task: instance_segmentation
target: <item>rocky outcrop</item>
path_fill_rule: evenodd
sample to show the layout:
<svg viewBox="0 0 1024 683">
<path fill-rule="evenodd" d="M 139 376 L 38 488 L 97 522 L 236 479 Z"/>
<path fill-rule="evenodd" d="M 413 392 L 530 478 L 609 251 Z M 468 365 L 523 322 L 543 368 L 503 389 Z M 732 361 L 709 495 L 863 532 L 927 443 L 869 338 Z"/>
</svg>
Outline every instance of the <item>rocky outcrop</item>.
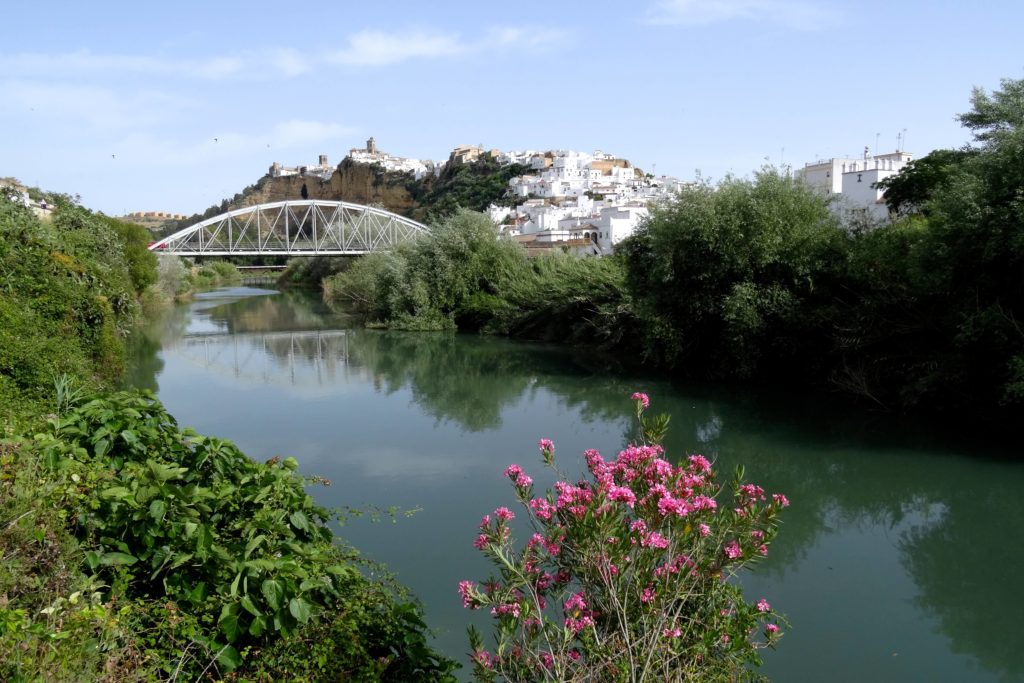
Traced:
<svg viewBox="0 0 1024 683">
<path fill-rule="evenodd" d="M 412 216 L 419 205 L 410 191 L 414 183 L 411 174 L 388 172 L 378 166 L 355 163 L 346 158 L 326 181 L 315 175 L 276 177 L 265 177 L 254 191 L 248 194 L 238 203 L 232 203 L 231 209 L 276 201 L 295 200 L 303 198 L 349 202 L 366 205 L 376 205 L 401 215 Z"/>
</svg>

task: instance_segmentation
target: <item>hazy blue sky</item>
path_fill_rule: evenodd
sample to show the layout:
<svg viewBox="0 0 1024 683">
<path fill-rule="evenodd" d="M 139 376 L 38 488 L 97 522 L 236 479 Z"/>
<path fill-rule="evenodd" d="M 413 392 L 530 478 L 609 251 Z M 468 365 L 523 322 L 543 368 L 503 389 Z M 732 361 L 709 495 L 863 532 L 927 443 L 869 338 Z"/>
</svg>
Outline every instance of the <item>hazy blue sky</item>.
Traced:
<svg viewBox="0 0 1024 683">
<path fill-rule="evenodd" d="M 629 159 L 644 169 L 686 178 L 747 174 L 767 160 L 800 166 L 817 157 L 862 153 L 864 145 L 890 152 L 906 128 L 906 149 L 918 155 L 968 141 L 953 116 L 967 109 L 972 86 L 996 89 L 1001 78 L 1024 78 L 1024 2 L 1017 0 L 695 0 L 450 2 L 101 2 L 7 2 L 0 12 L 0 176 L 11 175 L 45 189 L 81 194 L 84 204 L 112 215 L 140 209 L 195 213 L 259 179 L 273 160 L 288 165 L 312 163 L 324 152 L 333 164 L 372 134 L 383 150 L 405 156 L 444 159 L 457 143 L 508 149 L 601 149 Z"/>
</svg>

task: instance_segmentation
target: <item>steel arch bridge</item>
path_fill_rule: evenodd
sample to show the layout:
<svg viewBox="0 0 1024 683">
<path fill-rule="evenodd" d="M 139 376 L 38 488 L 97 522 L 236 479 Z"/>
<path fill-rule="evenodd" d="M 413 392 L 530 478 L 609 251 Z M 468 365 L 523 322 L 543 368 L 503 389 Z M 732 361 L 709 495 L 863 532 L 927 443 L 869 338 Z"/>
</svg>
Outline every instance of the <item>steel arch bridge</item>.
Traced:
<svg viewBox="0 0 1024 683">
<path fill-rule="evenodd" d="M 425 225 L 382 209 L 344 202 L 319 200 L 289 200 L 241 208 L 207 219 L 153 243 L 149 247 L 150 251 L 190 256 L 229 256 L 262 255 L 300 256 L 357 255 L 390 249 L 430 231 Z"/>
</svg>

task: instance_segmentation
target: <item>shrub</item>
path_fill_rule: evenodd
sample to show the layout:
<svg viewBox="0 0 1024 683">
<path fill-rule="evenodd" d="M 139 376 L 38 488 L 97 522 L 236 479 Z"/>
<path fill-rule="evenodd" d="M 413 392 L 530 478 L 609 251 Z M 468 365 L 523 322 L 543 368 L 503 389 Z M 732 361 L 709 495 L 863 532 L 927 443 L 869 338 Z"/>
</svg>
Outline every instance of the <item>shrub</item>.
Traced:
<svg viewBox="0 0 1024 683">
<path fill-rule="evenodd" d="M 449 661 L 427 649 L 416 649 L 415 620 L 392 621 L 398 607 L 388 591 L 362 577 L 355 553 L 337 545 L 327 524 L 331 516 L 307 494 L 293 458 L 256 464 L 229 442 L 183 431 L 149 393 L 122 392 L 86 401 L 53 422 L 51 431 L 35 438 L 54 477 L 69 485 L 61 507 L 67 508 L 70 524 L 83 548 L 88 571 L 112 585 L 121 586 L 128 597 L 165 599 L 193 620 L 209 625 L 190 638 L 215 655 L 222 670 L 239 666 L 245 646 L 261 649 L 280 637 L 298 637 L 324 620 L 340 633 L 345 625 L 363 623 L 366 636 L 353 642 L 350 632 L 332 644 L 356 670 L 390 671 L 410 666 L 410 652 L 417 668 L 437 674 L 451 668 Z M 406 608 L 419 618 L 419 607 L 409 603 Z"/>
<path fill-rule="evenodd" d="M 503 506 L 483 518 L 475 545 L 497 566 L 498 575 L 479 585 L 465 580 L 458 586 L 465 606 L 472 609 L 489 608 L 495 619 L 496 652 L 484 650 L 482 638 L 470 629 L 474 674 L 478 680 L 553 681 L 737 680 L 755 676 L 747 667 L 761 663 L 757 650 L 778 643 L 782 619 L 764 599 L 749 605 L 730 577 L 765 556 L 777 529 L 779 511 L 789 503 L 781 493 L 768 498 L 759 486 L 742 483 L 742 470 L 737 470 L 732 485 L 732 501 L 727 503 L 708 459 L 695 454 L 676 467 L 663 458 L 661 442 L 669 417 L 646 418 L 647 396 L 634 393 L 642 443 L 629 446 L 607 463 L 595 449 L 585 453 L 591 476 L 575 484 L 563 479 L 544 495 L 534 496 L 532 479 L 516 464 L 505 470 L 535 532 L 522 550 L 515 550 L 509 523 L 516 515 Z M 554 466 L 554 444 L 543 438 L 539 445 L 546 465 Z"/>
</svg>

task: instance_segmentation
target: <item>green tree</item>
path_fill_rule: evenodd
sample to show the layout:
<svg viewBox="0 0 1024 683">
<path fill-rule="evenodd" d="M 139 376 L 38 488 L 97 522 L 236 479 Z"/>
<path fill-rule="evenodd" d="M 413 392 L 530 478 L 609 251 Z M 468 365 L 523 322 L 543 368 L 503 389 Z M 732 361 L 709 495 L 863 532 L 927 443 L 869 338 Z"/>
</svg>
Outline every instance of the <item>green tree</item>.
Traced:
<svg viewBox="0 0 1024 683">
<path fill-rule="evenodd" d="M 891 214 L 900 216 L 927 211 L 927 203 L 938 190 L 949 181 L 966 159 L 974 154 L 970 149 L 953 150 L 940 149 L 911 162 L 897 174 L 879 181 L 875 187 L 885 190 L 884 198 Z"/>
<path fill-rule="evenodd" d="M 728 177 L 717 188 L 704 184 L 684 189 L 677 197 L 657 208 L 646 223 L 620 247 L 627 263 L 627 286 L 644 325 L 648 354 L 689 373 L 749 377 L 764 369 L 766 361 L 796 360 L 800 351 L 820 337 L 803 311 L 842 257 L 846 236 L 830 213 L 825 200 L 803 184 L 773 168 L 764 168 L 751 180 Z"/>
</svg>

